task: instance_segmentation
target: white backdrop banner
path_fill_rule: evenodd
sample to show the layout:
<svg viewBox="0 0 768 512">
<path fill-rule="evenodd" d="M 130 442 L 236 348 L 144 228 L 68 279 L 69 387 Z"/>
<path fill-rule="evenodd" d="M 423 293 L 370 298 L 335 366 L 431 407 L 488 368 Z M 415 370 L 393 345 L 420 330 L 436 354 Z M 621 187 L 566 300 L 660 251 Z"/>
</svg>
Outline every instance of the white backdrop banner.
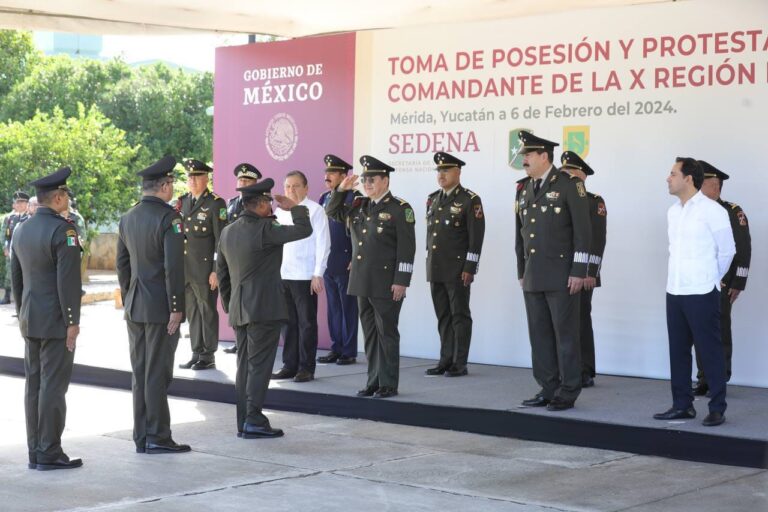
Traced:
<svg viewBox="0 0 768 512">
<path fill-rule="evenodd" d="M 664 182 L 677 155 L 704 159 L 732 176 L 724 185 L 723 198 L 741 205 L 749 218 L 754 250 L 747 288 L 733 307 L 734 383 L 768 386 L 768 323 L 764 312 L 768 301 L 766 194 L 766 121 L 768 117 L 768 1 L 746 0 L 730 2 L 694 1 L 574 12 L 485 23 L 359 33 L 356 74 L 355 155 L 372 154 L 397 168 L 390 181 L 393 193 L 409 201 L 417 212 L 417 265 L 401 316 L 402 355 L 437 358 L 439 350 L 436 322 L 425 277 L 425 197 L 437 188 L 432 156 L 435 151 L 448 151 L 468 162 L 462 174 L 463 184 L 482 196 L 488 225 L 479 272 L 472 290 L 474 329 L 470 358 L 474 362 L 530 367 L 530 349 L 522 293 L 517 282 L 514 243 L 514 182 L 525 175 L 514 155 L 517 130 L 526 129 L 561 144 L 554 158 L 567 148 L 581 154 L 597 173 L 587 181 L 587 189 L 604 196 L 608 212 L 607 245 L 602 272 L 603 287 L 595 292 L 593 306 L 598 372 L 668 378 L 669 369 L 665 312 L 665 289 L 667 265 L 666 211 L 673 201 Z"/>
</svg>

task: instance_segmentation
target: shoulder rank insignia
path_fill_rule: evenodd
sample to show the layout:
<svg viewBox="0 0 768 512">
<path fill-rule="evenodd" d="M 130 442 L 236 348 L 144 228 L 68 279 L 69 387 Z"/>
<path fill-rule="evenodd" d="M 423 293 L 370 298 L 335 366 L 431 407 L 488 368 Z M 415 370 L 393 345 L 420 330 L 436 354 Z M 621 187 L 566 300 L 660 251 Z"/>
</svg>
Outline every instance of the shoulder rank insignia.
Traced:
<svg viewBox="0 0 768 512">
<path fill-rule="evenodd" d="M 393 196 L 394 199 L 399 202 L 400 205 L 402 206 L 407 204 L 407 201 L 406 201 L 401 198 Z M 385 201 L 386 203 L 386 200 Z"/>
<path fill-rule="evenodd" d="M 474 199 L 478 195 L 469 189 L 465 188 L 466 193 L 470 196 L 470 199 Z"/>
</svg>

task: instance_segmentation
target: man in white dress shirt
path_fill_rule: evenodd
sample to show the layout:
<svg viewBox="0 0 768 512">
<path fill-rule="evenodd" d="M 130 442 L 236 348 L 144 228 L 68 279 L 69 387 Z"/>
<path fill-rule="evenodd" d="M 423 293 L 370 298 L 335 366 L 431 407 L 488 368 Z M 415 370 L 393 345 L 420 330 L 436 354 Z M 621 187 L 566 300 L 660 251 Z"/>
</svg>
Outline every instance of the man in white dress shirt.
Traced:
<svg viewBox="0 0 768 512">
<path fill-rule="evenodd" d="M 317 309 L 317 295 L 324 292 L 323 277 L 325 272 L 330 251 L 330 237 L 327 218 L 323 208 L 317 203 L 308 198 L 308 182 L 306 176 L 300 171 L 291 171 L 286 176 L 284 184 L 285 195 L 298 204 L 308 208 L 312 227 L 312 235 L 308 238 L 284 244 L 281 271 L 283 289 L 289 312 L 289 320 L 283 330 L 284 343 L 282 356 L 283 368 L 272 375 L 272 379 L 285 379 L 292 378 L 296 382 L 307 382 L 313 380 L 318 342 Z M 281 209 L 276 209 L 277 222 L 284 225 L 292 225 L 291 213 Z"/>
<path fill-rule="evenodd" d="M 708 198 L 700 191 L 704 177 L 700 164 L 692 158 L 677 158 L 667 179 L 670 194 L 680 199 L 668 209 L 669 260 L 666 302 L 673 404 L 669 410 L 653 415 L 658 420 L 690 419 L 696 416 L 690 382 L 692 367 L 691 346 L 695 346 L 708 379 L 711 395 L 708 414 L 702 423 L 705 426 L 716 426 L 725 422 L 726 399 L 726 383 L 725 366 L 720 327 L 720 282 L 728 270 L 735 253 L 735 244 L 728 214 L 718 203 Z"/>
</svg>

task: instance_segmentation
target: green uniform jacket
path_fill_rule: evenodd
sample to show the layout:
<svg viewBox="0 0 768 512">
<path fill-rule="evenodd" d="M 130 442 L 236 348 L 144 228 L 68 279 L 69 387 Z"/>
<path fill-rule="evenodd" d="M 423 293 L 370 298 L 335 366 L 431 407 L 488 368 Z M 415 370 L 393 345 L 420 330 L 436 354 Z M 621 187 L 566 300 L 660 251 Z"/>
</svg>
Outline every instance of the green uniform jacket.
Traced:
<svg viewBox="0 0 768 512">
<path fill-rule="evenodd" d="M 81 275 L 80 271 L 81 249 L 74 225 L 48 207 L 40 206 L 34 216 L 16 228 L 13 238 L 11 265 L 13 293 L 22 336 L 34 338 L 66 338 L 67 326 L 79 325 L 81 298 Z"/>
<path fill-rule="evenodd" d="M 376 298 L 392 298 L 392 284 L 409 286 L 412 275 L 415 252 L 415 221 L 413 209 L 407 202 L 387 192 L 376 205 L 371 206 L 369 198 L 358 197 L 350 204 L 345 204 L 346 192 L 333 191 L 326 207 L 326 213 L 330 218 L 346 224 L 351 234 L 353 251 L 348 290 L 348 295 Z"/>
<path fill-rule="evenodd" d="M 289 318 L 280 271 L 284 244 L 309 237 L 313 233 L 308 210 L 305 206 L 295 206 L 291 211 L 294 226 L 285 226 L 278 223 L 274 216 L 264 217 L 245 211 L 231 224 L 222 231 L 217 262 L 217 274 L 223 309 L 229 314 L 229 324 L 234 327 L 243 326 L 253 322 L 274 321 L 284 321 Z"/>
<path fill-rule="evenodd" d="M 459 280 L 463 272 L 477 274 L 485 228 L 485 220 L 480 196 L 459 185 L 448 196 L 439 201 L 441 190 L 436 191 L 428 196 L 426 207 L 427 215 L 426 243 L 427 253 L 427 282 L 451 282 Z"/>
<path fill-rule="evenodd" d="M 530 292 L 557 291 L 566 289 L 569 275 L 582 278 L 587 277 L 591 240 L 591 229 L 588 200 L 584 183 L 579 179 L 562 172 L 553 166 L 541 186 L 538 194 L 534 195 L 534 181 L 528 177 L 518 181 L 515 205 L 516 219 L 516 248 L 519 279 L 523 279 L 523 291 Z"/>
<path fill-rule="evenodd" d="M 221 231 L 226 226 L 227 220 L 227 208 L 224 199 L 206 189 L 192 207 L 192 195 L 188 193 L 181 196 L 177 199 L 176 208 L 181 214 L 184 222 L 185 240 L 184 254 L 185 282 L 207 283 L 211 273 L 216 271 L 215 262 L 217 248 Z"/>
<path fill-rule="evenodd" d="M 596 278 L 596 286 L 601 286 L 601 278 L 600 271 L 606 242 L 607 222 L 607 211 L 605 202 L 601 196 L 588 192 L 591 225 L 592 231 L 592 241 L 590 249 L 588 276 Z"/>
<path fill-rule="evenodd" d="M 120 219 L 116 266 L 125 310 L 125 319 L 139 323 L 168 323 L 171 312 L 185 312 L 185 293 L 183 249 L 184 245 L 183 226 L 179 213 L 161 199 L 153 196 L 145 196 Z"/>
<path fill-rule="evenodd" d="M 725 287 L 740 290 L 745 289 L 748 276 L 751 258 L 751 238 L 748 224 L 748 220 L 742 209 L 736 204 L 718 199 L 718 203 L 726 209 L 728 213 L 733 233 L 736 249 L 736 254 L 728 271 L 721 281 Z"/>
</svg>

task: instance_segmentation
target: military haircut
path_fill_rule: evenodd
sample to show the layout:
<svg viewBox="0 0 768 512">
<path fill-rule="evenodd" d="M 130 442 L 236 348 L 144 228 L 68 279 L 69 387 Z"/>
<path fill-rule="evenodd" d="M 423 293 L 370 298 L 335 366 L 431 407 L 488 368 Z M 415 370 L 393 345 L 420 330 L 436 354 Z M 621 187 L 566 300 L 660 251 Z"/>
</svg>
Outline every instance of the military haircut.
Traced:
<svg viewBox="0 0 768 512">
<path fill-rule="evenodd" d="M 684 176 L 691 176 L 692 178 L 694 187 L 698 190 L 700 190 L 703 183 L 704 177 L 703 169 L 696 159 L 688 157 L 676 157 L 676 163 L 681 163 L 681 171 Z"/>
<path fill-rule="evenodd" d="M 158 192 L 164 183 L 169 181 L 168 177 L 162 176 L 156 179 L 146 180 L 142 180 L 142 192 Z"/>
<path fill-rule="evenodd" d="M 539 149 L 533 150 L 538 154 L 546 153 L 548 156 L 550 164 L 554 162 L 554 149 L 550 147 L 551 148 L 543 149 Z"/>
<path fill-rule="evenodd" d="M 301 180 L 303 184 L 305 187 L 308 185 L 308 181 L 306 175 L 301 171 L 297 170 L 293 170 L 286 174 L 286 180 L 291 177 L 294 176 L 298 176 Z"/>
<path fill-rule="evenodd" d="M 250 196 L 243 198 L 242 203 L 245 208 L 254 207 L 258 206 L 259 202 L 271 202 L 271 197 L 266 196 L 262 195 L 255 196 Z"/>
<path fill-rule="evenodd" d="M 37 196 L 37 200 L 39 205 L 48 206 L 52 203 L 56 194 L 61 193 L 65 193 L 64 189 L 53 189 L 49 190 L 44 190 L 38 191 Z"/>
</svg>

